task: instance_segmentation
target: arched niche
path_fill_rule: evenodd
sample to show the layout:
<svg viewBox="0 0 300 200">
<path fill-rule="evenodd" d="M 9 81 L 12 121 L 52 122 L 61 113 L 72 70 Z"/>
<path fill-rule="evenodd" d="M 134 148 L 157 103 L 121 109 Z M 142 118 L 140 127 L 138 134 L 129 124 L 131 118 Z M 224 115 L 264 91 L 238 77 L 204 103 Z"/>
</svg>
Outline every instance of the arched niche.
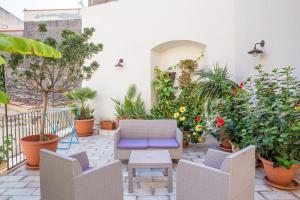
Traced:
<svg viewBox="0 0 300 200">
<path fill-rule="evenodd" d="M 153 71 L 154 73 L 154 66 L 158 66 L 163 69 L 166 69 L 179 63 L 180 60 L 191 59 L 196 60 L 204 53 L 205 56 L 206 46 L 206 45 L 202 43 L 194 41 L 188 40 L 172 40 L 174 41 L 169 41 L 159 44 L 151 49 L 151 59 L 152 75 L 151 73 L 152 79 L 150 80 L 153 80 L 154 76 Z M 198 62 L 199 66 L 198 67 L 204 66 L 206 62 L 205 57 Z M 154 92 L 152 88 L 152 104 L 155 100 L 154 96 Z M 176 76 L 177 78 L 180 74 L 178 70 L 176 70 Z"/>
</svg>

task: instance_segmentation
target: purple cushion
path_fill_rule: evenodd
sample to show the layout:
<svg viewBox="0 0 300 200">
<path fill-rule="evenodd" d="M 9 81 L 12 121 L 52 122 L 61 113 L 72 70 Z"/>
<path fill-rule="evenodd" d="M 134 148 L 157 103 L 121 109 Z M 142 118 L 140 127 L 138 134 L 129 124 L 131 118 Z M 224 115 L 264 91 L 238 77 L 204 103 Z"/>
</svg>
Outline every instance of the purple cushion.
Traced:
<svg viewBox="0 0 300 200">
<path fill-rule="evenodd" d="M 165 139 L 149 139 L 148 142 L 148 147 L 151 148 L 178 148 L 180 146 L 175 138 L 169 138 Z"/>
<path fill-rule="evenodd" d="M 86 167 L 88 168 L 84 168 L 83 171 L 84 172 L 88 171 L 94 168 L 92 167 Z"/>
<path fill-rule="evenodd" d="M 148 147 L 148 144 L 147 139 L 120 139 L 119 143 L 118 143 L 117 147 L 121 149 L 144 149 Z"/>
</svg>

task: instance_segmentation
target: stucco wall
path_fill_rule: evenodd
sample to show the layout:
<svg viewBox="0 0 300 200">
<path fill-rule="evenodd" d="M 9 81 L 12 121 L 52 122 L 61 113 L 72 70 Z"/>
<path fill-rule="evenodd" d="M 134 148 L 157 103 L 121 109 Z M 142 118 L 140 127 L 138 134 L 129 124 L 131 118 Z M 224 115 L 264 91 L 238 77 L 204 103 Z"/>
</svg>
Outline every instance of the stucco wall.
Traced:
<svg viewBox="0 0 300 200">
<path fill-rule="evenodd" d="M 233 9 L 233 0 L 224 1 L 214 0 L 188 0 L 184 1 L 180 0 L 125 0 L 83 8 L 81 11 L 83 27 L 96 27 L 96 32 L 92 40 L 94 42 L 100 42 L 104 44 L 104 51 L 94 58 L 101 64 L 100 68 L 90 81 L 83 83 L 88 86 L 98 91 L 98 97 L 91 103 L 95 110 L 95 115 L 97 119 L 102 118 L 112 118 L 114 115 L 114 106 L 110 98 L 122 98 L 125 94 L 128 87 L 131 83 L 135 83 L 141 93 L 148 109 L 151 105 L 151 76 L 152 72 L 151 59 L 151 49 L 165 42 L 175 40 L 189 40 L 201 43 L 206 45 L 206 60 L 208 64 L 212 64 L 216 62 L 223 64 L 227 64 L 229 68 L 234 68 L 234 55 L 233 50 L 234 46 Z M 117 68 L 114 66 L 120 58 L 124 59 L 125 64 L 124 68 Z"/>
<path fill-rule="evenodd" d="M 236 50 L 236 65 L 235 75 L 236 79 L 240 81 L 243 80 L 254 72 L 253 67 L 258 64 L 262 64 L 269 70 L 273 67 L 281 67 L 292 66 L 296 68 L 296 74 L 300 78 L 300 27 L 300 0 L 250 0 L 235 0 L 235 12 Z M 262 39 L 266 42 L 263 55 L 258 57 L 252 57 L 246 53 L 251 50 L 256 42 L 260 42 Z"/>
</svg>

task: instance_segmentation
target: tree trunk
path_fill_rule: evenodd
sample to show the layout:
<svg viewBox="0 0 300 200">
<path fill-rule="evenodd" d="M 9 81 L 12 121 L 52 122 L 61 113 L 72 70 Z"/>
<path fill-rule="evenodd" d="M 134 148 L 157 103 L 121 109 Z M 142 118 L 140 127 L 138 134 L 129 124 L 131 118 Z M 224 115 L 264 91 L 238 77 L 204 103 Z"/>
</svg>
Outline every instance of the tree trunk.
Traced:
<svg viewBox="0 0 300 200">
<path fill-rule="evenodd" d="M 43 137 L 45 129 L 46 115 L 47 108 L 48 102 L 48 91 L 46 91 L 44 92 L 43 101 L 43 105 L 41 117 L 41 121 L 40 132 L 41 138 Z"/>
</svg>

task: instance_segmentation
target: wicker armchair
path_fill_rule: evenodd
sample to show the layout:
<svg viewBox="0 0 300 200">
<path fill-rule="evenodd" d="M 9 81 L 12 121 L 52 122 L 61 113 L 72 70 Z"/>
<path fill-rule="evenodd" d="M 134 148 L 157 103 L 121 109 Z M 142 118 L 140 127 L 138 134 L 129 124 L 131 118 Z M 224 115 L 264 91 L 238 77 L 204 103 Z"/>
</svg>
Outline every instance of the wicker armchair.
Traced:
<svg viewBox="0 0 300 200">
<path fill-rule="evenodd" d="M 177 200 L 254 200 L 255 168 L 255 146 L 250 146 L 233 154 L 227 153 L 211 149 L 209 149 L 204 163 L 200 164 L 182 160 L 180 160 L 177 169 L 177 184 L 176 188 L 177 192 Z"/>
<path fill-rule="evenodd" d="M 41 150 L 40 173 L 41 195 L 41 200 L 99 200 L 97 199 L 105 200 L 123 200 L 122 177 L 122 170 L 120 161 L 115 161 L 107 165 L 93 168 L 89 167 L 89 162 L 86 153 L 82 152 L 69 156 L 67 156 L 46 150 Z"/>
</svg>

